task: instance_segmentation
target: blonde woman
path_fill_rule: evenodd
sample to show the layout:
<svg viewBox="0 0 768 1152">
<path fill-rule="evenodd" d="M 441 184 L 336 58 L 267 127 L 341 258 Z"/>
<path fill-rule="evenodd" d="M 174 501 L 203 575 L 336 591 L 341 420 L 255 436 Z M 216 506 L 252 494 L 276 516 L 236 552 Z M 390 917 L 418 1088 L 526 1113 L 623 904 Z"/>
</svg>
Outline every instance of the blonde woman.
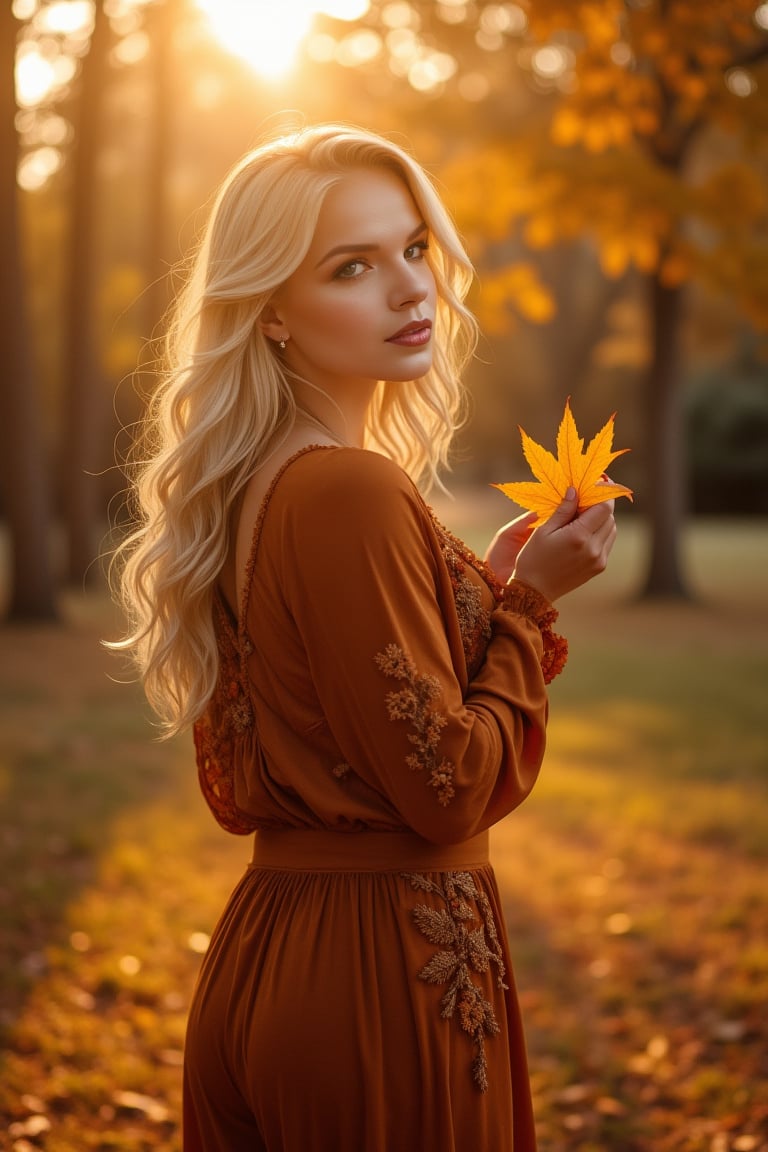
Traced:
<svg viewBox="0 0 768 1152">
<path fill-rule="evenodd" d="M 385 139 L 345 126 L 321 126 L 264 145 L 238 163 L 220 190 L 169 333 L 167 370 L 149 414 L 149 452 L 135 480 L 139 525 L 123 550 L 122 591 L 132 628 L 123 644 L 137 659 L 149 699 L 169 733 L 193 726 L 201 788 L 217 820 L 232 833 L 255 833 L 252 859 L 215 930 L 190 1009 L 185 1068 L 184 1149 L 193 1152 L 532 1152 L 535 1142 L 526 1059 L 498 890 L 488 858 L 488 829 L 522 802 L 535 782 L 544 751 L 548 681 L 565 663 L 564 642 L 552 632 L 555 600 L 603 570 L 615 535 L 612 507 L 604 503 L 578 516 L 572 491 L 548 524 L 531 533 L 528 515 L 499 531 L 483 563 L 438 523 L 415 485 L 435 483 L 459 419 L 462 369 L 474 347 L 475 323 L 463 304 L 472 269 L 432 183 L 408 154 Z"/>
</svg>

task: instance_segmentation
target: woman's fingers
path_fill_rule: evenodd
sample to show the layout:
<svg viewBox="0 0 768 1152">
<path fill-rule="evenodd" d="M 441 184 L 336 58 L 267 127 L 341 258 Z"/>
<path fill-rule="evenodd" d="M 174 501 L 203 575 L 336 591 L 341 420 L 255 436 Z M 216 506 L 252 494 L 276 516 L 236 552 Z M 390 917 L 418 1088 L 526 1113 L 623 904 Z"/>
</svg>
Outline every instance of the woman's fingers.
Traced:
<svg viewBox="0 0 768 1152">
<path fill-rule="evenodd" d="M 573 590 L 604 571 L 616 534 L 612 500 L 604 502 L 576 515 L 576 498 L 568 495 L 545 525 L 535 531 L 531 539 L 520 552 L 514 574 L 536 587 L 549 599 L 553 601 Z"/>
<path fill-rule="evenodd" d="M 579 522 L 590 532 L 598 531 L 604 524 L 612 520 L 615 506 L 615 500 L 606 500 L 599 504 L 594 505 L 584 511 L 578 518 Z"/>
</svg>

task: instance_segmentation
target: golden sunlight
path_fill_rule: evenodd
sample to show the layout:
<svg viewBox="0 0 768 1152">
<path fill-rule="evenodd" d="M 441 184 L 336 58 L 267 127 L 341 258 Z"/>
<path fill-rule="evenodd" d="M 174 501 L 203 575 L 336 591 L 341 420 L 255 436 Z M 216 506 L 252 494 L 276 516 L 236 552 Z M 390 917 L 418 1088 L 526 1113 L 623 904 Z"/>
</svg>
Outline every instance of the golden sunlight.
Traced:
<svg viewBox="0 0 768 1152">
<path fill-rule="evenodd" d="M 205 12 L 213 34 L 225 49 L 245 59 L 256 72 L 267 79 L 276 79 L 288 72 L 295 62 L 300 47 L 310 30 L 314 17 L 321 13 L 339 20 L 352 21 L 362 17 L 370 6 L 369 0 L 282 0 L 278 3 L 273 0 L 197 0 L 198 7 Z"/>
</svg>

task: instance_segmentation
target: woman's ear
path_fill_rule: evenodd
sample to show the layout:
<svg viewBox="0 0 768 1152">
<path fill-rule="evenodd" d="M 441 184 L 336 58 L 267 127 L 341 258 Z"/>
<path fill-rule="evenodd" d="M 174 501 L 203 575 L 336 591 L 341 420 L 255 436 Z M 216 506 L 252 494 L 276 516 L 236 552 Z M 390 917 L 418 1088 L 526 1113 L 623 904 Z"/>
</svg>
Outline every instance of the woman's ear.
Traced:
<svg viewBox="0 0 768 1152">
<path fill-rule="evenodd" d="M 289 340 L 289 333 L 277 310 L 270 304 L 265 307 L 258 320 L 258 325 L 263 334 L 268 338 L 276 342 L 285 341 Z"/>
</svg>

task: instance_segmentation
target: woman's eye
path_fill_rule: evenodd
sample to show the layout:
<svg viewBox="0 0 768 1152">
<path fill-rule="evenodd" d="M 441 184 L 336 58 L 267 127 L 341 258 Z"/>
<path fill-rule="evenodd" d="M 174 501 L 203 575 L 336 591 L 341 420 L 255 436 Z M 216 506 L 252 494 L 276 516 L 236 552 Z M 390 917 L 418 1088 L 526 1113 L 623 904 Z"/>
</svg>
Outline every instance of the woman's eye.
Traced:
<svg viewBox="0 0 768 1152">
<path fill-rule="evenodd" d="M 407 259 L 420 259 L 429 248 L 429 242 L 425 239 L 409 246 L 406 250 L 405 254 Z"/>
<path fill-rule="evenodd" d="M 350 279 L 355 278 L 361 274 L 365 267 L 364 261 L 359 260 L 354 260 L 344 265 L 335 272 L 335 278 L 344 279 Z"/>
</svg>

